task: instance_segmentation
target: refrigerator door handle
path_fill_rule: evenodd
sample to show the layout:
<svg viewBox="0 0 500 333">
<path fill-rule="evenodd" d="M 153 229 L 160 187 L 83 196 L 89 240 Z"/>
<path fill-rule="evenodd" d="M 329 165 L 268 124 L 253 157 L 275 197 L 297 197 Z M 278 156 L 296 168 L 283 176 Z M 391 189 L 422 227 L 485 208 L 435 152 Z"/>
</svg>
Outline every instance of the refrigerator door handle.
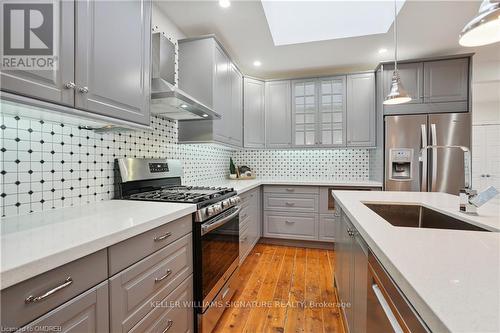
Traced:
<svg viewBox="0 0 500 333">
<path fill-rule="evenodd" d="M 431 149 L 432 153 L 432 164 L 430 172 L 431 176 L 431 184 L 430 191 L 432 192 L 436 191 L 436 186 L 437 178 L 436 180 L 437 164 L 437 149 L 433 148 Z M 436 124 L 432 123 L 430 127 L 431 135 L 431 145 L 438 145 L 437 141 Z"/>
<path fill-rule="evenodd" d="M 420 186 L 421 192 L 426 192 L 427 190 L 427 151 L 423 151 L 420 160 L 420 166 L 421 164 L 420 170 L 421 174 L 420 175 Z M 426 124 L 421 124 L 421 149 L 426 146 L 427 146 L 427 133 Z"/>
</svg>

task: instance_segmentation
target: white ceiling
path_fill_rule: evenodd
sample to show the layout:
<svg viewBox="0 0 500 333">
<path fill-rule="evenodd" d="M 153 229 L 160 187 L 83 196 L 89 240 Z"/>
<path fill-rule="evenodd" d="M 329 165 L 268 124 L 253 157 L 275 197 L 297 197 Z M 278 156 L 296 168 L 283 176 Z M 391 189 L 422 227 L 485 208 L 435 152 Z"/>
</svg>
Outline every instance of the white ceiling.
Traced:
<svg viewBox="0 0 500 333">
<path fill-rule="evenodd" d="M 373 69 L 379 62 L 393 59 L 392 26 L 387 33 L 364 36 L 278 46 L 274 45 L 264 12 L 260 1 L 232 1 L 231 6 L 225 9 L 220 7 L 217 1 L 159 1 L 158 6 L 186 36 L 190 37 L 208 34 L 215 34 L 243 72 L 248 75 L 264 78 L 281 78 L 331 74 L 359 70 Z M 476 15 L 480 1 L 437 1 L 407 0 L 398 15 L 399 59 L 407 59 L 469 52 L 471 51 L 458 45 L 458 34 L 466 23 Z M 263 65 L 257 68 L 252 65 L 255 60 L 260 60 Z M 307 1 L 309 6 L 320 6 L 321 2 Z M 381 54 L 377 53 L 380 48 L 386 48 L 388 52 Z M 364 6 L 366 1 L 357 1 L 358 6 Z"/>
<path fill-rule="evenodd" d="M 326 1 L 316 2 L 312 5 L 306 1 L 279 1 L 261 0 L 262 5 L 273 40 L 275 46 L 335 39 L 364 36 L 385 33 L 389 30 L 394 20 L 394 2 L 388 1 L 366 1 L 361 5 L 356 1 Z M 396 2 L 398 14 L 404 3 L 404 0 Z"/>
</svg>

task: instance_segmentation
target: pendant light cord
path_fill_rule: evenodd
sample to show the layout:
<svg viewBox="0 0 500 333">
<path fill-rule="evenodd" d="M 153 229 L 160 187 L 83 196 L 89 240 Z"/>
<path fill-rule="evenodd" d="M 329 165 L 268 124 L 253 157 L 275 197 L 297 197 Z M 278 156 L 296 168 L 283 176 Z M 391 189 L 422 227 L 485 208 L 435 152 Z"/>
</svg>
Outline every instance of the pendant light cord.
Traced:
<svg viewBox="0 0 500 333">
<path fill-rule="evenodd" d="M 395 70 L 396 72 L 397 70 L 397 0 L 394 0 L 394 46 L 395 44 L 394 52 Z"/>
</svg>

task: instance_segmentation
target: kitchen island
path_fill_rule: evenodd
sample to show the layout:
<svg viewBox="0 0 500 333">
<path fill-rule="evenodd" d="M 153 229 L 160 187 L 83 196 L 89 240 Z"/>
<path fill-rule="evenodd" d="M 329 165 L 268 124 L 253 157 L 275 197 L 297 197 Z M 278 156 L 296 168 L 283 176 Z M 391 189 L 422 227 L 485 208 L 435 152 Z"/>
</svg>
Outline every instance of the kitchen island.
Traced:
<svg viewBox="0 0 500 333">
<path fill-rule="evenodd" d="M 387 272 L 427 327 L 433 332 L 500 332 L 500 206 L 489 203 L 480 208 L 477 216 L 466 215 L 458 211 L 459 201 L 457 196 L 441 193 L 399 192 L 376 192 L 334 191 L 333 196 L 343 212 L 344 218 L 348 219 L 359 235 Z M 490 231 L 451 230 L 394 226 L 364 204 L 391 204 L 420 205 Z M 339 283 L 336 275 L 337 288 L 344 288 Z"/>
</svg>

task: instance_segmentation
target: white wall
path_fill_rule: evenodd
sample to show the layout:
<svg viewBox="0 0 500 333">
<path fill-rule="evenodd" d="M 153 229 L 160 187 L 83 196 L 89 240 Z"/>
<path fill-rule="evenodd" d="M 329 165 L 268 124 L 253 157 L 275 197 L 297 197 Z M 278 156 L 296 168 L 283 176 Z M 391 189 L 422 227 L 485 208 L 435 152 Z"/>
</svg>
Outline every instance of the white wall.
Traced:
<svg viewBox="0 0 500 333">
<path fill-rule="evenodd" d="M 186 38 L 186 35 L 175 25 L 173 23 L 168 16 L 168 13 L 163 12 L 158 5 L 157 0 L 153 4 L 152 19 L 152 23 L 153 27 L 158 26 L 160 32 L 164 32 L 167 36 L 172 38 L 176 40 Z"/>
<path fill-rule="evenodd" d="M 476 49 L 473 59 L 472 97 L 473 124 L 500 124 L 500 43 L 481 47 Z"/>
<path fill-rule="evenodd" d="M 488 186 L 492 185 L 500 189 L 500 78 L 500 42 L 492 45 L 480 47 L 474 50 L 475 54 L 473 58 L 472 97 L 472 106 L 473 124 L 472 128 L 473 176 L 473 186 L 478 189 L 482 189 Z M 495 201 L 500 204 L 500 196 Z"/>
</svg>

